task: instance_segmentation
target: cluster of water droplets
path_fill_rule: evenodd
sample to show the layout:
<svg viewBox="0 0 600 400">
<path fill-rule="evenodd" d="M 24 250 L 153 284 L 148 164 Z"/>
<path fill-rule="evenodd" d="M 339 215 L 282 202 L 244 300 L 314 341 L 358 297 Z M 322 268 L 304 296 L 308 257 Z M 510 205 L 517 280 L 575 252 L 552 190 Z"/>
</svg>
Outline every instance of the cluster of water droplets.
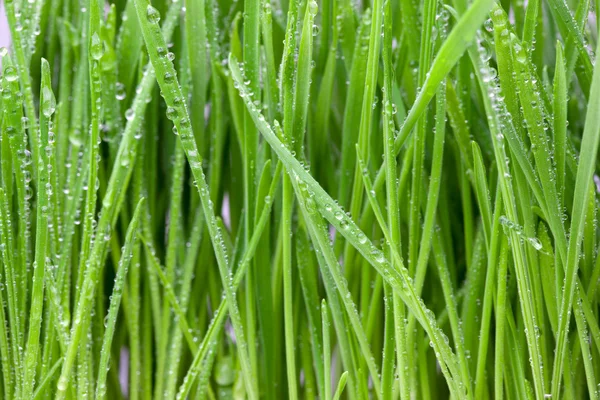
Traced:
<svg viewBox="0 0 600 400">
<path fill-rule="evenodd" d="M 501 225 L 509 232 L 514 232 L 520 237 L 528 242 L 535 250 L 540 251 L 542 250 L 543 246 L 539 239 L 535 237 L 527 237 L 524 233 L 524 231 L 522 227 L 516 223 L 510 220 L 505 216 L 501 216 L 500 221 Z"/>
</svg>

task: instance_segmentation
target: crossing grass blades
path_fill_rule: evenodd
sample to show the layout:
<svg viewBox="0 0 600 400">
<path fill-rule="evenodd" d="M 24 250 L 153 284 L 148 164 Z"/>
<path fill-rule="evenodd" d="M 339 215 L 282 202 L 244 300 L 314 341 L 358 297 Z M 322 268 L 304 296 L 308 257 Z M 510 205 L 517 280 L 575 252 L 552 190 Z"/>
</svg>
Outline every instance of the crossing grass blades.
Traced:
<svg viewBox="0 0 600 400">
<path fill-rule="evenodd" d="M 598 44 L 597 1 L 553 0 L 272 0 L 4 0 L 11 45 L 0 52 L 0 399 L 382 399 L 600 399 L 600 304 L 599 209 L 600 75 L 595 62 Z"/>
</svg>

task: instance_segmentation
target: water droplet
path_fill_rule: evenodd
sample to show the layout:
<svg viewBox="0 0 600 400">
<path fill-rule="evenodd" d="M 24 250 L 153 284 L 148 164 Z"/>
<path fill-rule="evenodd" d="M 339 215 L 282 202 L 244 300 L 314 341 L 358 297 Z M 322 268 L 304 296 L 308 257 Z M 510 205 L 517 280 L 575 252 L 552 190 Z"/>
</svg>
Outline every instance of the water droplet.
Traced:
<svg viewBox="0 0 600 400">
<path fill-rule="evenodd" d="M 42 87 L 42 102 L 41 109 L 42 107 L 42 112 L 46 118 L 50 118 L 55 111 L 56 107 L 56 100 L 54 95 L 50 87 Z"/>
<path fill-rule="evenodd" d="M 123 83 L 119 82 L 117 82 L 116 85 L 116 93 L 115 95 L 116 99 L 120 101 L 125 99 L 126 95 L 125 87 Z"/>
<path fill-rule="evenodd" d="M 90 53 L 93 59 L 97 60 L 101 59 L 104 52 L 102 40 L 100 38 L 97 32 L 95 32 L 92 36 L 91 40 L 90 49 Z"/>
<path fill-rule="evenodd" d="M 166 112 L 167 118 L 168 118 L 173 121 L 178 117 L 178 110 L 172 107 L 168 107 Z"/>
<path fill-rule="evenodd" d="M 146 14 L 147 20 L 151 23 L 155 24 L 159 22 L 160 18 L 160 13 L 155 8 L 148 4 Z"/>
<path fill-rule="evenodd" d="M 312 0 L 309 4 L 309 12 L 314 16 L 317 14 L 318 10 L 318 5 L 316 1 Z"/>
<path fill-rule="evenodd" d="M 6 67 L 4 72 L 4 76 L 8 82 L 13 82 L 17 80 L 18 78 L 17 72 L 15 68 L 11 66 L 7 67 Z"/>
</svg>

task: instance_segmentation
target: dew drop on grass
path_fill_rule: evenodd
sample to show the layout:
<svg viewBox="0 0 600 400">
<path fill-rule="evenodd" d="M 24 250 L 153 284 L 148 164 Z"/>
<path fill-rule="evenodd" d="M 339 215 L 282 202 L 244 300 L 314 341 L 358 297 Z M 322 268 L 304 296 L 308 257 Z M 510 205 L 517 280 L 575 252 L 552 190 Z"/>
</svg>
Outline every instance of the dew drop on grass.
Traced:
<svg viewBox="0 0 600 400">
<path fill-rule="evenodd" d="M 357 240 L 358 240 L 360 244 L 365 244 L 367 242 L 367 238 L 365 234 L 361 232 L 359 232 L 357 236 Z"/>
<path fill-rule="evenodd" d="M 529 243 L 533 246 L 535 250 L 542 250 L 543 247 L 542 244 L 539 239 L 538 239 L 534 237 L 531 237 L 527 239 Z"/>
<path fill-rule="evenodd" d="M 160 14 L 157 9 L 156 9 L 150 5 L 147 6 L 146 15 L 147 19 L 149 23 L 155 24 L 159 22 L 160 18 Z"/>
<path fill-rule="evenodd" d="M 164 75 L 164 80 L 166 83 L 170 83 L 174 82 L 175 78 L 175 77 L 172 73 L 168 72 L 167 71 Z"/>
<path fill-rule="evenodd" d="M 120 82 L 117 82 L 115 88 L 115 98 L 120 101 L 124 100 L 126 96 L 126 93 L 124 84 Z"/>
<path fill-rule="evenodd" d="M 56 100 L 54 95 L 50 87 L 43 87 L 42 90 L 42 105 L 41 103 L 42 112 L 46 118 L 50 118 L 54 113 L 56 109 Z"/>
<path fill-rule="evenodd" d="M 90 49 L 90 53 L 93 59 L 96 60 L 100 60 L 102 57 L 104 52 L 103 48 L 103 44 L 97 32 L 95 32 L 92 36 L 91 40 Z"/>
<path fill-rule="evenodd" d="M 167 118 L 168 118 L 173 121 L 178 117 L 178 110 L 172 107 L 168 107 L 166 112 Z"/>
<path fill-rule="evenodd" d="M 484 23 L 484 27 L 488 33 L 489 32 L 492 33 L 493 31 L 493 23 L 491 19 L 492 18 L 488 18 Z"/>
<path fill-rule="evenodd" d="M 16 70 L 14 67 L 10 66 L 5 68 L 4 75 L 5 79 L 9 82 L 13 82 L 17 80 L 18 79 L 18 75 Z"/>
</svg>

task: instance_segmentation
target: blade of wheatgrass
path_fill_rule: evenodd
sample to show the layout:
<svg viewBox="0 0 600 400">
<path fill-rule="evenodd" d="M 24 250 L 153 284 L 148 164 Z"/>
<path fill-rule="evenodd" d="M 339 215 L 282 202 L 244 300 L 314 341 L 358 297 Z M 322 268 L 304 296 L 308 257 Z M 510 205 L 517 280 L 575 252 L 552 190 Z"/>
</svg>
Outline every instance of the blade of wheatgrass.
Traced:
<svg viewBox="0 0 600 400">
<path fill-rule="evenodd" d="M 81 249 L 80 268 L 82 272 L 91 250 L 92 232 L 92 224 L 95 219 L 95 214 L 97 195 L 96 181 L 98 174 L 98 161 L 97 156 L 99 153 L 99 134 L 100 114 L 102 110 L 102 99 L 100 95 L 102 89 L 100 75 L 100 65 L 99 61 L 104 52 L 103 44 L 100 38 L 100 4 L 99 0 L 90 0 L 89 32 L 90 30 L 88 61 L 90 89 L 91 116 L 90 127 L 90 137 L 87 143 L 89 147 L 87 153 L 89 159 L 87 162 L 88 171 L 87 184 L 88 189 L 86 191 L 84 225 Z M 99 234 L 105 234 L 103 231 Z"/>
<path fill-rule="evenodd" d="M 330 325 L 329 318 L 329 313 L 326 300 L 323 298 L 321 305 L 322 334 L 323 340 L 323 360 L 324 364 L 323 368 L 324 372 L 324 398 L 327 399 L 331 398 L 331 351 Z"/>
<path fill-rule="evenodd" d="M 289 170 L 293 171 L 314 193 L 320 211 L 330 223 L 343 234 L 345 238 L 351 242 L 367 260 L 402 297 L 405 302 L 418 317 L 419 322 L 423 325 L 441 359 L 449 368 L 453 372 L 453 376 L 460 376 L 457 368 L 456 357 L 441 336 L 436 322 L 428 316 L 427 309 L 416 294 L 401 260 L 398 269 L 392 269 L 380 250 L 375 247 L 353 221 L 347 217 L 343 211 L 319 185 L 303 167 L 282 144 L 248 96 L 248 90 L 243 83 L 238 63 L 234 58 L 230 58 L 229 63 L 230 69 L 243 99 L 261 133 Z"/>
<path fill-rule="evenodd" d="M 597 386 L 597 381 L 595 376 L 594 367 L 592 363 L 593 358 L 590 347 L 589 339 L 589 333 L 581 301 L 578 301 L 573 307 L 576 323 L 578 327 L 579 337 L 579 346 L 581 350 L 585 373 L 590 399 L 598 399 Z M 579 287 L 575 289 L 579 292 Z"/>
<path fill-rule="evenodd" d="M 473 168 L 472 155 L 469 147 L 471 139 L 470 140 L 469 126 L 465 116 L 465 112 L 458 96 L 455 86 L 452 82 L 446 82 L 446 106 L 450 125 L 462 156 L 468 170 Z"/>
<path fill-rule="evenodd" d="M 197 258 L 200 252 L 200 248 L 203 236 L 204 224 L 204 216 L 199 207 L 196 210 L 189 241 L 189 246 L 186 250 L 182 275 L 179 288 L 179 295 L 178 300 L 184 315 L 189 308 L 192 285 L 191 285 Z M 181 353 L 183 343 L 183 334 L 180 330 L 175 333 L 174 345 L 170 348 L 172 352 Z M 181 364 L 182 354 L 178 354 L 174 365 L 170 364 L 173 369 L 177 370 L 176 366 Z M 177 385 L 177 380 L 173 379 L 173 385 Z M 176 394 L 176 387 L 173 392 L 173 399 Z"/>
<path fill-rule="evenodd" d="M 13 229 L 12 215 L 13 210 L 8 208 L 10 204 L 6 199 L 7 192 L 3 190 L 5 200 L 1 202 L 3 209 L 3 247 L 4 273 L 7 283 L 8 312 L 11 331 L 11 342 L 13 362 L 15 366 L 15 396 L 19 395 L 21 388 L 23 373 L 22 369 L 24 336 L 25 330 L 25 319 L 20 310 L 25 306 L 22 297 L 25 289 L 22 285 L 24 277 L 21 277 L 25 271 L 27 243 L 25 225 L 29 219 L 28 215 L 27 190 L 25 175 L 27 168 L 23 155 L 24 151 L 23 147 L 25 138 L 21 123 L 22 113 L 21 109 L 22 105 L 17 96 L 19 91 L 16 73 L 10 57 L 3 57 L 3 96 L 8 105 L 4 111 L 4 128 L 9 141 L 16 189 L 18 210 L 20 215 L 24 215 Z M 16 227 L 18 235 L 14 235 Z"/>
<path fill-rule="evenodd" d="M 342 365 L 348 369 L 349 393 L 349 398 L 359 398 L 368 394 L 368 389 L 364 382 L 364 377 L 358 365 L 358 361 L 355 356 L 360 350 L 356 348 L 355 341 L 352 340 L 350 328 L 346 316 L 340 303 L 342 299 L 337 292 L 334 279 L 328 268 L 322 268 L 321 274 L 330 308 L 334 326 Z M 321 252 L 315 251 L 317 261 L 319 266 L 326 264 L 323 256 Z"/>
<path fill-rule="evenodd" d="M 88 4 L 89 10 L 89 36 L 83 45 L 87 50 L 85 54 L 87 58 L 90 107 L 89 116 L 90 122 L 86 153 L 82 161 L 87 173 L 86 193 L 84 205 L 83 228 L 80 252 L 77 288 L 83 284 L 83 277 L 87 274 L 88 260 L 91 252 L 92 242 L 92 236 L 96 235 L 101 240 L 110 241 L 110 230 L 93 232 L 93 225 L 96 221 L 96 214 L 99 164 L 100 120 L 103 106 L 102 101 L 102 84 L 100 66 L 100 60 L 104 53 L 104 45 L 100 36 L 100 18 L 101 6 L 99 0 L 90 0 Z M 87 343 L 93 335 L 94 321 L 91 317 L 73 321 L 85 334 L 80 337 L 79 354 L 77 358 L 77 396 L 82 397 L 91 395 L 92 388 L 91 367 L 91 343 Z M 75 296 L 75 302 L 80 303 L 80 297 Z M 103 292 L 99 291 L 94 295 L 101 296 Z M 89 302 L 93 303 L 96 299 L 89 298 Z M 82 17 L 86 14 L 82 13 Z"/>
<path fill-rule="evenodd" d="M 364 14 L 362 18 L 356 34 L 357 38 L 351 64 L 351 69 L 349 72 L 349 85 L 347 93 L 347 97 L 344 108 L 344 118 L 342 124 L 342 143 L 340 173 L 340 180 L 338 194 L 338 200 L 343 207 L 347 207 L 350 201 L 356 158 L 355 145 L 358 139 L 362 104 L 364 95 L 364 83 L 362 80 L 366 73 L 367 54 L 369 38 L 370 8 Z"/>
<path fill-rule="evenodd" d="M 279 87 L 277 82 L 276 58 L 273 41 L 273 8 L 270 1 L 263 1 L 263 9 L 261 15 L 261 25 L 262 39 L 265 62 L 264 61 L 267 76 L 265 83 L 266 102 L 269 110 L 270 119 L 280 118 L 281 110 L 279 100 Z"/>
<path fill-rule="evenodd" d="M 42 76 L 39 142 L 44 147 L 40 153 L 41 158 L 38 162 L 38 185 L 42 190 L 38 190 L 37 221 L 33 284 L 29 314 L 29 326 L 24 365 L 23 388 L 22 394 L 25 398 L 29 398 L 33 392 L 40 341 L 40 336 L 44 294 L 44 275 L 47 260 L 49 239 L 48 225 L 51 225 L 50 217 L 53 205 L 50 198 L 52 191 L 48 168 L 49 163 L 47 150 L 50 119 L 56 108 L 56 102 L 51 88 L 50 75 L 50 67 L 46 60 L 42 58 Z"/>
<path fill-rule="evenodd" d="M 146 238 L 142 236 L 141 239 L 147 251 L 150 255 L 150 262 L 153 272 L 156 273 L 163 287 L 165 299 L 174 312 L 177 317 L 177 321 L 181 331 L 184 335 L 192 353 L 196 353 L 197 349 L 197 346 L 191 333 L 192 331 L 186 317 L 182 307 L 180 305 L 175 294 L 171 281 L 164 271 L 154 253 Z"/>
<path fill-rule="evenodd" d="M 59 358 L 51 367 L 43 378 L 33 394 L 32 398 L 35 400 L 41 399 L 43 395 L 51 395 L 46 391 L 50 391 L 48 388 L 52 382 L 55 376 L 60 370 L 60 366 L 63 360 Z"/>
<path fill-rule="evenodd" d="M 312 66 L 313 42 L 313 29 L 314 21 L 318 11 L 318 5 L 316 1 L 312 0 L 306 2 L 306 6 L 298 50 L 298 60 L 296 70 L 296 78 L 294 96 L 294 113 L 291 137 L 294 149 L 300 158 L 304 158 L 304 150 L 305 132 L 307 125 L 307 119 L 309 108 L 309 103 Z"/>
<path fill-rule="evenodd" d="M 357 31 L 356 10 L 353 4 L 350 0 L 341 0 L 340 3 L 340 14 L 339 12 L 341 22 L 340 35 L 342 39 L 340 45 L 345 63 L 346 71 L 350 73 L 351 66 L 354 61 L 354 56 L 356 47 L 355 46 L 357 38 L 355 34 Z"/>
<path fill-rule="evenodd" d="M 556 168 L 556 182 L 557 190 L 561 204 L 563 204 L 565 197 L 565 177 L 566 173 L 565 166 L 566 151 L 567 129 L 567 84 L 562 46 L 558 41 L 556 44 L 556 61 L 553 90 L 553 141 L 554 157 Z"/>
<path fill-rule="evenodd" d="M 289 396 L 294 399 L 298 397 L 298 392 L 296 378 L 295 343 L 292 308 L 292 243 L 291 239 L 292 233 L 291 221 L 293 210 L 293 197 L 289 177 L 284 172 L 282 179 L 281 237 L 282 249 L 283 302 L 284 318 L 284 332 L 286 367 L 286 373 Z M 294 89 L 296 82 L 295 75 L 296 27 L 299 4 L 293 0 L 289 5 L 287 26 L 282 59 L 280 67 L 280 92 L 283 111 L 285 140 L 291 146 L 294 130 Z M 245 109 L 244 114 L 244 126 L 248 127 L 250 115 Z M 303 148 L 302 143 L 298 147 Z M 235 97 L 235 93 L 231 94 Z"/>
<path fill-rule="evenodd" d="M 286 123 L 284 131 L 289 147 L 294 149 L 300 159 L 304 159 L 304 146 L 306 123 L 309 104 L 309 93 L 312 67 L 313 29 L 314 19 L 318 10 L 317 2 L 311 0 L 306 2 L 306 6 L 298 51 L 293 103 L 294 107 L 293 119 L 290 125 Z M 283 232 L 283 251 L 284 315 L 285 329 L 286 361 L 288 380 L 288 396 L 292 399 L 298 398 L 295 353 L 295 340 L 292 301 L 292 243 L 291 239 L 292 227 L 293 199 L 291 183 L 287 174 L 283 179 L 283 203 L 282 216 L 284 227 Z M 291 101 L 291 96 L 285 96 L 286 101 Z"/>
<path fill-rule="evenodd" d="M 242 149 L 243 153 L 244 193 L 244 209 L 246 214 L 245 223 L 245 243 L 247 244 L 253 232 L 254 212 L 256 201 L 256 182 L 258 170 L 258 134 L 247 112 L 243 112 L 243 144 Z M 261 11 L 260 0 L 244 0 L 243 27 L 243 55 L 246 77 L 254 93 L 259 97 L 261 92 L 260 79 L 260 15 Z M 256 343 L 256 317 L 255 280 L 253 274 L 249 274 L 246 280 L 246 330 L 249 343 Z M 257 367 L 257 354 L 256 346 L 252 345 L 248 350 L 250 365 L 254 371 Z M 256 382 L 247 382 L 247 385 L 252 385 L 251 393 L 257 391 Z"/>
<path fill-rule="evenodd" d="M 311 346 L 314 363 L 313 362 L 320 396 L 324 398 L 330 398 L 325 394 L 327 391 L 326 381 L 328 371 L 324 369 L 324 364 L 330 361 L 324 358 L 330 357 L 324 347 L 326 338 L 324 337 L 322 316 L 320 316 L 318 310 L 312 305 L 319 302 L 318 279 L 318 272 L 316 264 L 313 257 L 308 256 L 310 253 L 309 243 L 305 232 L 302 229 L 296 236 L 296 256 L 298 269 L 298 273 L 305 305 L 311 337 Z"/>
<path fill-rule="evenodd" d="M 358 128 L 358 132 L 357 143 L 360 149 L 360 156 L 367 161 L 370 153 L 370 143 L 369 139 L 372 127 L 374 108 L 373 106 L 377 87 L 377 79 L 379 72 L 379 61 L 380 57 L 382 36 L 381 32 L 383 19 L 382 9 L 383 5 L 383 1 L 377 0 L 372 2 L 372 8 L 369 22 L 368 17 L 368 13 L 363 17 L 369 31 L 367 52 L 366 53 L 366 68 L 364 74 L 359 80 L 358 84 L 363 94 L 361 99 L 360 120 Z M 360 177 L 362 172 L 359 168 L 358 163 L 354 163 L 354 176 L 352 184 L 351 195 L 349 210 L 351 214 L 355 215 L 359 214 L 363 204 L 364 195 L 362 184 Z M 355 258 L 356 251 L 350 244 L 346 242 L 343 256 L 345 260 L 351 260 Z M 363 269 L 363 283 L 361 291 L 363 294 L 368 290 L 367 285 L 368 280 L 365 275 L 369 270 Z M 361 297 L 367 298 L 367 296 L 361 294 Z M 348 266 L 352 265 L 348 262 Z"/>
<path fill-rule="evenodd" d="M 475 399 L 485 394 L 486 388 L 485 366 L 487 358 L 488 347 L 490 336 L 491 315 L 493 302 L 495 283 L 500 273 L 499 268 L 497 273 L 497 265 L 503 262 L 506 264 L 506 260 L 502 260 L 501 248 L 502 244 L 505 240 L 500 231 L 500 220 L 502 209 L 502 197 L 496 195 L 494 211 L 494 215 L 485 216 L 488 220 L 483 223 L 489 227 L 489 238 L 487 241 L 488 257 L 481 317 L 480 334 L 480 340 L 477 353 L 477 358 L 475 382 Z M 475 173 L 477 177 L 478 185 L 478 192 L 477 194 L 480 208 L 489 207 L 490 202 L 488 189 L 483 165 L 481 159 L 481 153 L 476 143 L 473 143 L 473 152 L 475 163 Z M 497 299 L 496 312 L 499 314 L 498 308 L 501 307 Z M 504 281 L 497 284 L 498 286 L 505 285 Z M 496 337 L 497 343 L 500 339 Z"/>
<path fill-rule="evenodd" d="M 3 78 L 0 82 L 2 84 L 3 94 L 2 98 L 4 99 L 0 106 L 0 127 L 1 131 L 0 136 L 0 153 L 1 183 L 1 187 L 4 189 L 9 200 L 9 207 L 12 207 L 13 191 L 13 184 L 14 186 L 12 167 L 13 159 L 12 161 L 11 150 L 7 131 L 8 123 L 8 116 L 5 116 L 5 110 L 10 110 L 10 99 L 12 96 L 9 91 L 4 92 L 4 88 L 8 85 L 8 81 Z M 9 59 L 8 50 L 5 48 L 0 48 L 0 56 L 4 59 Z"/>
<path fill-rule="evenodd" d="M 393 395 L 394 382 L 395 352 L 395 338 L 393 306 L 393 292 L 389 286 L 385 284 L 384 289 L 384 307 L 385 311 L 384 318 L 385 318 L 383 331 L 384 339 L 383 347 L 382 351 L 381 372 L 382 391 L 380 395 L 382 399 L 391 399 Z"/>
<path fill-rule="evenodd" d="M 1 246 L 2 263 L 4 267 L 4 278 L 7 283 L 7 299 L 8 327 L 19 327 L 15 322 L 15 315 L 18 311 L 14 303 L 15 297 L 11 282 L 15 282 L 11 279 L 12 253 L 12 238 L 11 219 L 9 211 L 7 207 L 8 203 L 4 189 L 0 187 L 0 236 L 3 246 Z M 17 395 L 20 388 L 21 377 L 19 373 L 21 369 L 20 364 L 19 344 L 13 333 L 10 337 L 10 353 L 4 350 L 4 343 L 3 346 L 3 353 L 8 353 L 11 357 L 5 360 L 14 366 L 6 370 L 11 372 L 9 373 L 3 372 L 4 379 L 8 379 L 14 383 L 10 386 L 7 386 L 3 389 L 10 392 L 8 397 Z M 4 304 L 1 304 L 2 308 L 2 312 L 4 315 Z"/>
<path fill-rule="evenodd" d="M 134 93 L 135 74 L 140 60 L 140 52 L 143 42 L 143 38 L 140 33 L 140 28 L 137 22 L 134 1 L 132 0 L 127 0 L 123 12 L 124 14 L 121 19 L 121 23 L 116 41 L 116 49 L 118 64 L 118 81 L 123 85 L 121 95 L 125 95 L 126 98 Z"/>
<path fill-rule="evenodd" d="M 565 266 L 565 279 L 561 301 L 553 371 L 552 378 L 552 394 L 554 398 L 559 394 L 563 364 L 566 353 L 569 316 L 574 294 L 581 244 L 585 222 L 587 195 L 591 186 L 598 146 L 600 142 L 600 127 L 597 121 L 598 116 L 597 111 L 600 107 L 600 73 L 595 66 L 592 82 L 587 113 L 581 147 L 575 187 L 569 240 Z"/>
<path fill-rule="evenodd" d="M 383 69 L 383 110 L 384 158 L 386 177 L 386 199 L 388 210 L 388 224 L 390 231 L 390 246 L 401 247 L 400 221 L 396 181 L 397 173 L 397 163 L 394 151 L 394 143 L 395 125 L 393 116 L 394 108 L 392 93 L 392 45 L 393 41 L 392 34 L 392 18 L 391 1 L 383 4 L 383 42 L 382 47 Z M 410 399 L 410 388 L 409 384 L 405 318 L 406 318 L 406 307 L 397 293 L 392 293 L 392 301 L 394 324 L 395 347 L 397 362 L 397 369 L 399 373 L 400 399 L 405 400 Z"/>
<path fill-rule="evenodd" d="M 429 257 L 431 244 L 431 236 L 423 228 L 421 221 L 421 210 L 422 176 L 424 172 L 425 144 L 425 139 L 428 121 L 428 114 L 426 110 L 417 122 L 411 144 L 413 151 L 410 192 L 408 226 L 408 270 L 414 278 L 416 290 L 420 294 L 426 272 L 427 262 Z M 417 76 L 417 86 L 422 86 L 425 81 L 427 72 L 430 67 L 434 49 L 432 41 L 432 32 L 435 22 L 437 2 L 428 0 L 423 5 L 420 47 L 419 52 L 419 68 Z M 413 315 L 408 315 L 407 346 L 419 348 L 422 346 L 418 342 L 419 330 L 411 329 L 415 324 L 415 319 Z M 426 375 L 422 367 L 426 365 L 426 359 L 420 356 L 419 368 L 411 370 L 411 382 L 415 387 L 417 369 L 422 376 Z M 433 208 L 429 206 L 429 229 L 432 229 L 435 216 L 433 212 L 438 204 L 432 204 Z M 423 388 L 423 397 L 428 392 Z M 430 386 L 422 384 L 421 387 Z"/>
<path fill-rule="evenodd" d="M 287 380 L 289 395 L 292 399 L 298 399 L 295 353 L 295 344 L 294 321 L 292 298 L 293 294 L 292 279 L 292 222 L 294 203 L 292 188 L 289 176 L 284 172 L 282 172 L 282 188 L 281 229 L 282 253 L 283 297 L 284 323 L 286 366 Z M 289 102 L 293 102 L 291 96 L 284 92 L 284 110 Z M 286 141 L 290 146 L 292 141 L 291 130 L 284 135 Z"/>
<path fill-rule="evenodd" d="M 410 192 L 408 247 L 409 270 L 415 277 L 417 288 L 421 286 L 426 274 L 427 259 L 422 257 L 428 257 L 430 252 L 430 236 L 423 231 L 422 233 L 425 240 L 419 240 L 421 230 L 420 200 L 421 190 L 421 177 L 423 173 L 423 166 L 425 155 L 425 137 L 427 128 L 428 114 L 425 110 L 416 124 L 415 133 L 412 138 L 413 155 L 411 187 Z M 423 16 L 419 56 L 419 67 L 417 83 L 420 87 L 424 84 L 434 51 L 431 34 L 435 21 L 437 2 L 432 0 L 426 0 L 423 6 Z M 409 346 L 413 342 L 415 334 L 409 331 L 408 336 Z M 419 246 L 426 246 L 420 252 Z M 443 82 L 439 83 L 443 86 Z"/>
<path fill-rule="evenodd" d="M 175 283 L 177 259 L 182 239 L 182 204 L 184 185 L 184 170 L 186 162 L 184 152 L 179 141 L 174 141 L 174 160 L 171 172 L 171 185 L 168 214 L 169 222 L 167 245 L 165 257 L 165 272 L 163 272 L 158 262 L 151 262 L 164 287 L 163 305 L 160 326 L 162 330 L 160 345 L 158 353 L 158 366 L 156 374 L 158 377 L 167 376 L 167 380 L 157 379 L 155 391 L 159 396 L 163 395 L 169 398 L 175 397 L 175 381 L 178 374 L 169 372 L 165 374 L 165 370 L 172 371 L 174 365 L 172 357 L 177 357 L 172 347 L 169 352 L 167 347 L 171 346 L 170 323 L 172 317 L 170 304 L 172 293 L 172 287 Z M 186 36 L 187 52 L 184 52 L 180 66 L 182 87 L 185 96 L 189 98 L 189 91 L 194 92 L 194 86 L 201 86 L 202 96 L 204 96 L 205 88 L 204 76 L 200 77 L 189 74 L 192 70 L 191 59 L 204 62 L 204 55 L 190 55 L 198 49 L 193 45 L 188 45 L 192 37 L 189 33 L 190 28 L 186 22 L 186 27 L 188 35 Z M 202 119 L 194 118 L 192 124 L 196 133 L 200 131 L 204 143 L 204 116 L 202 112 Z M 190 336 L 189 327 L 181 327 L 180 332 L 184 333 L 189 343 Z M 156 257 L 147 245 L 148 256 L 152 261 L 156 261 Z M 196 131 L 194 124 L 202 123 L 201 130 Z M 200 153 L 203 154 L 204 145 L 199 145 Z M 204 98 L 197 97 L 200 103 L 204 103 Z M 204 105 L 197 104 L 198 109 L 204 109 Z M 199 41 L 203 41 L 204 36 L 199 36 Z M 191 5 L 194 8 L 201 5 Z M 195 350 L 194 343 L 191 348 Z M 203 20 L 203 15 L 199 16 Z M 144 240 L 144 244 L 149 244 Z"/>
<path fill-rule="evenodd" d="M 333 29 L 332 40 L 330 44 L 323 40 L 321 47 L 322 54 L 328 45 L 330 46 L 327 55 L 327 60 L 322 75 L 317 97 L 317 106 L 315 111 L 313 127 L 314 131 L 321 133 L 308 137 L 311 143 L 310 150 L 310 159 L 311 165 L 316 171 L 317 176 L 330 176 L 323 172 L 333 169 L 332 161 L 330 156 L 327 152 L 328 144 L 333 92 L 333 87 L 335 79 L 335 70 L 337 62 L 337 52 L 339 37 L 339 32 L 337 20 L 338 10 L 337 0 L 331 0 L 331 11 L 330 19 L 334 22 L 332 28 Z M 325 178 L 325 186 L 329 187 L 335 183 L 330 182 Z M 324 30 L 329 31 L 326 25 Z"/>
<path fill-rule="evenodd" d="M 573 76 L 573 70 L 577 72 L 577 76 L 580 81 L 582 87 L 589 88 L 590 82 L 582 72 L 582 63 L 579 58 L 579 55 L 576 43 L 578 39 L 574 38 L 568 38 L 565 47 L 566 55 L 565 53 L 566 65 L 566 75 L 569 79 L 568 83 L 570 83 Z M 590 0 L 586 0 L 579 2 L 574 18 L 577 26 L 582 35 L 585 33 L 586 22 L 588 18 L 590 4 Z M 588 100 L 590 94 L 586 91 L 584 94 Z"/>
<path fill-rule="evenodd" d="M 346 370 L 340 377 L 339 381 L 338 382 L 336 390 L 332 398 L 334 400 L 338 400 L 340 399 L 345 388 L 348 377 L 348 373 Z"/>
<path fill-rule="evenodd" d="M 584 314 L 584 316 L 588 322 L 589 326 L 590 334 L 596 346 L 596 348 L 600 350 L 600 327 L 594 317 L 594 315 L 590 304 L 590 300 L 583 296 L 582 297 L 582 293 L 579 293 L 580 305 Z M 578 291 L 580 292 L 581 290 L 578 286 Z"/>
<path fill-rule="evenodd" d="M 189 61 L 190 77 L 190 108 L 197 110 L 204 110 L 206 101 L 207 79 L 207 34 L 205 14 L 205 0 L 186 0 L 185 3 L 186 10 L 185 17 L 186 42 Z M 205 127 L 204 112 L 196 112 L 190 116 L 192 126 L 200 154 L 203 156 L 207 155 L 208 146 L 204 131 Z"/>
<path fill-rule="evenodd" d="M 125 241 L 119 264 L 110 302 L 109 310 L 107 316 L 106 328 L 103 339 L 102 346 L 98 368 L 98 376 L 96 380 L 96 398 L 101 399 L 106 397 L 106 378 L 109 365 L 112 344 L 120 305 L 125 283 L 125 279 L 131 262 L 133 249 L 137 238 L 138 226 L 144 198 L 141 198 L 135 211 L 130 223 L 126 234 Z"/>
<path fill-rule="evenodd" d="M 538 14 L 540 7 L 540 0 L 533 0 L 528 2 L 526 7 L 525 22 L 523 29 L 523 35 L 522 39 L 525 46 L 530 48 L 531 44 L 535 37 L 536 26 Z"/>
<path fill-rule="evenodd" d="M 507 260 L 508 248 L 506 239 L 502 239 L 501 250 L 498 265 L 498 273 L 497 278 L 498 284 L 496 298 L 496 325 L 495 335 L 494 383 L 494 392 L 495 398 L 499 400 L 503 398 L 504 368 L 505 348 L 504 349 L 505 342 L 506 310 L 506 294 Z M 498 207 L 499 213 L 502 207 Z M 502 201 L 500 196 L 499 204 Z"/>
<path fill-rule="evenodd" d="M 71 88 L 73 83 L 71 75 L 73 71 L 68 68 L 72 65 L 74 54 L 68 33 L 68 25 L 64 20 L 60 22 L 59 35 L 61 49 L 60 62 L 60 73 L 58 77 L 59 82 L 58 87 L 58 104 L 56 124 L 57 132 L 68 132 L 69 127 L 71 104 L 67 101 L 71 93 Z M 67 133 L 57 135 L 56 156 L 58 161 L 57 169 L 57 173 L 59 180 L 59 187 L 64 188 L 65 184 L 65 180 L 68 175 L 66 166 L 68 157 L 68 147 L 69 145 Z M 62 207 L 66 199 L 62 199 L 60 212 L 64 212 Z"/>
<path fill-rule="evenodd" d="M 5 297 L 3 293 L 0 293 L 0 365 L 2 369 L 2 388 L 5 398 L 8 398 L 12 396 L 12 392 L 14 376 L 14 371 L 11 367 L 12 363 L 12 357 L 9 342 L 7 331 L 8 330 L 7 319 L 5 311 Z M 3 239 L 2 234 L 2 228 L 0 228 L 0 240 Z M 0 196 L 3 200 L 5 196 Z M 0 213 L 0 222 L 2 221 Z"/>
<path fill-rule="evenodd" d="M 282 181 L 281 234 L 283 290 L 284 336 L 286 367 L 286 373 L 289 396 L 293 399 L 298 398 L 295 358 L 295 337 L 293 324 L 292 295 L 292 229 L 291 222 L 293 210 L 293 197 L 290 180 L 287 174 L 283 173 Z M 296 63 L 295 59 L 296 45 L 296 36 L 299 2 L 292 0 L 288 6 L 288 13 L 283 52 L 280 68 L 280 101 L 282 105 L 284 138 L 288 145 L 291 145 L 294 129 L 294 95 Z M 248 110 L 244 110 L 244 128 L 248 127 L 251 122 Z M 229 94 L 235 98 L 235 92 Z M 253 134 L 258 133 L 253 129 Z M 302 148 L 302 143 L 297 145 Z M 234 80 L 233 85 L 237 86 Z"/>
<path fill-rule="evenodd" d="M 483 157 L 480 148 L 474 140 L 471 145 L 474 163 L 474 170 L 475 192 L 481 215 L 482 223 L 484 227 L 484 232 L 488 246 L 489 247 L 491 243 L 492 229 L 492 210 Z"/>
</svg>

